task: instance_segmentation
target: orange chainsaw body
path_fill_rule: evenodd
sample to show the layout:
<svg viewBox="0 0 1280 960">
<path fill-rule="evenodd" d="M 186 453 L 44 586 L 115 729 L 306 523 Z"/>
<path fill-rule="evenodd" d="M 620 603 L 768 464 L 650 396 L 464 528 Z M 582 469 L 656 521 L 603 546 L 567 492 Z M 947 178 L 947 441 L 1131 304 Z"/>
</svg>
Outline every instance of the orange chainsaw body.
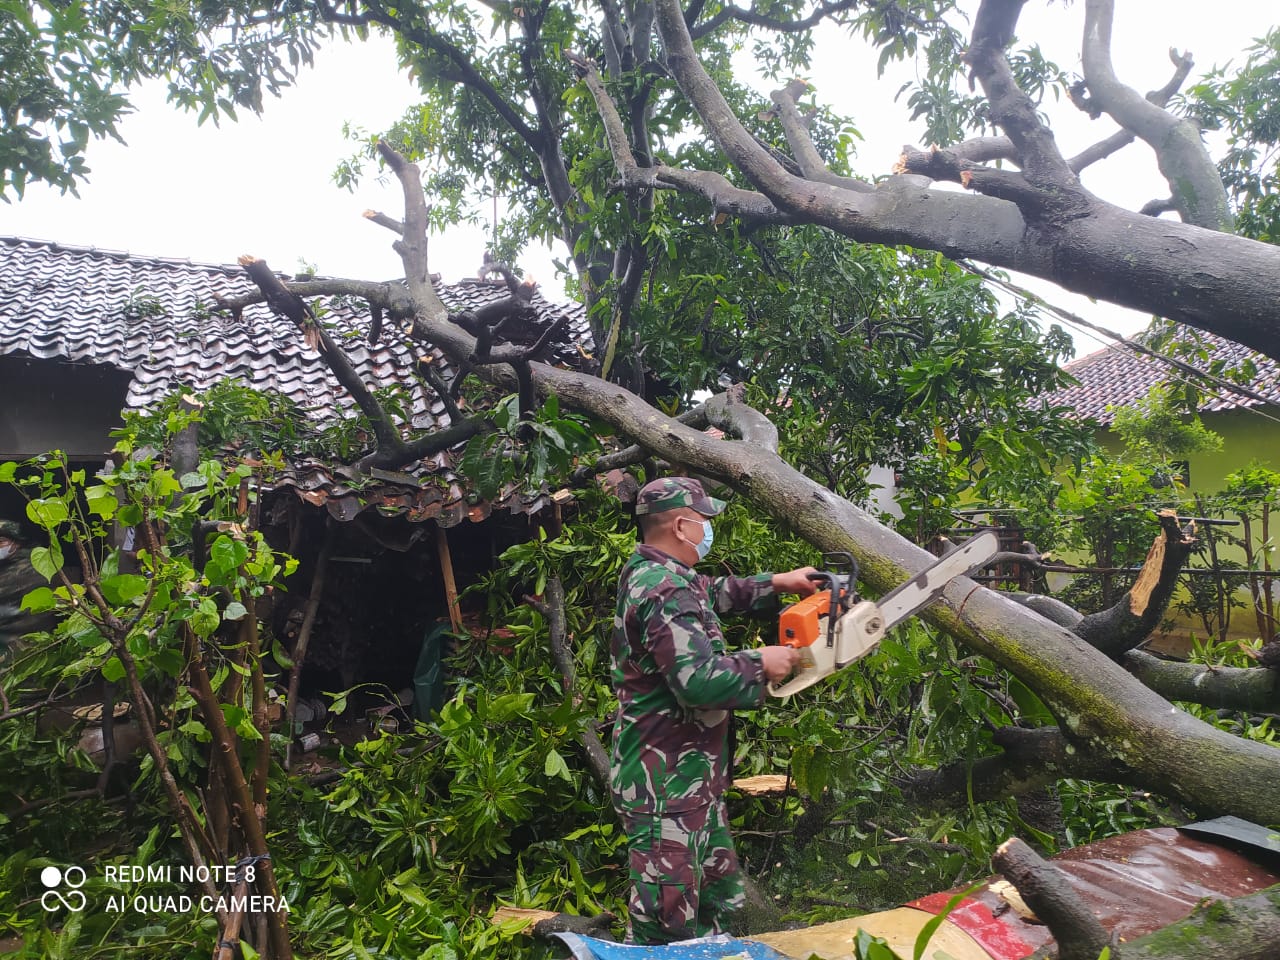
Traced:
<svg viewBox="0 0 1280 960">
<path fill-rule="evenodd" d="M 794 648 L 802 648 L 810 646 L 823 636 L 826 627 L 822 621 L 831 611 L 831 590 L 816 592 L 810 596 L 786 607 L 779 615 L 779 643 Z"/>
</svg>

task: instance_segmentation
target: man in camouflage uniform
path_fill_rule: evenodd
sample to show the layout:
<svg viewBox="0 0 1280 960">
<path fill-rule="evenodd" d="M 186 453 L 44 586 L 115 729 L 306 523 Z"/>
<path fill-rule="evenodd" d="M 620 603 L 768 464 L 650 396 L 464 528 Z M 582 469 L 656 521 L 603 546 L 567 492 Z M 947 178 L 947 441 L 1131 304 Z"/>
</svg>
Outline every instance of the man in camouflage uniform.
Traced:
<svg viewBox="0 0 1280 960">
<path fill-rule="evenodd" d="M 668 477 L 648 483 L 637 495 L 636 510 L 643 538 L 621 573 L 611 649 L 613 683 L 619 702 L 612 752 L 611 790 L 628 835 L 631 888 L 629 941 L 659 943 L 719 933 L 725 915 L 744 906 L 744 887 L 721 799 L 731 771 L 726 744 L 731 710 L 756 707 L 766 695 L 767 682 L 785 679 L 799 657 L 795 649 L 774 645 L 727 655 L 717 613 L 774 608 L 777 593 L 812 594 L 811 566 L 784 574 L 710 578 L 692 568 L 708 551 L 712 537 L 710 518 L 723 510 L 724 502 L 707 497 L 698 480 Z"/>
</svg>

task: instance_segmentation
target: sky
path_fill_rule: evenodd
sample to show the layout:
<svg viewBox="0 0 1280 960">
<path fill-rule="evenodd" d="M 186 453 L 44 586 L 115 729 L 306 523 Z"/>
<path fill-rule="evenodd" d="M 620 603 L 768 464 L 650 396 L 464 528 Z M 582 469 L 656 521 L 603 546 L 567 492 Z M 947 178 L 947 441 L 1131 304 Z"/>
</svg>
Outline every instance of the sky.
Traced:
<svg viewBox="0 0 1280 960">
<path fill-rule="evenodd" d="M 268 101 L 263 115 L 198 126 L 195 118 L 166 103 L 163 84 L 146 85 L 131 96 L 137 111 L 120 126 L 127 146 L 109 140 L 92 143 L 88 155 L 91 176 L 77 197 L 33 184 L 22 200 L 0 205 L 0 233 L 150 255 L 226 264 L 249 252 L 285 272 L 312 265 L 324 274 L 381 280 L 401 274 L 390 233 L 362 218 L 362 210 L 376 208 L 399 218 L 403 204 L 394 178 L 367 176 L 354 193 L 334 185 L 332 171 L 357 146 L 342 135 L 347 122 L 375 132 L 388 125 L 416 100 L 412 83 L 397 71 L 391 40 L 375 37 L 363 43 L 329 45 L 281 98 Z M 1250 0 L 1220 0 L 1208 18 L 1202 0 L 1128 0 L 1117 4 L 1113 56 L 1118 76 L 1142 92 L 1164 85 L 1171 73 L 1167 49 L 1191 50 L 1197 62 L 1192 76 L 1235 57 L 1276 20 L 1269 4 Z M 871 49 L 830 29 L 820 34 L 810 79 L 820 100 L 853 119 L 863 136 L 855 169 L 868 176 L 887 173 L 904 143 L 919 143 L 922 126 L 908 122 L 905 102 L 894 103 L 894 95 L 913 70 L 903 66 L 878 79 Z M 1084 184 L 1104 198 L 1134 208 L 1168 192 L 1145 145 L 1136 144 L 1084 173 Z M 1031 0 L 1020 20 L 1020 36 L 1039 41 L 1047 56 L 1068 71 L 1078 70 L 1084 4 Z M 450 228 L 446 237 L 432 237 L 430 267 L 449 283 L 474 274 L 482 261 L 486 232 L 484 226 Z M 1044 297 L 1091 320 L 1127 334 L 1146 326 L 1147 317 L 1070 294 L 1042 281 L 1024 281 Z M 1069 155 L 1115 130 L 1109 119 L 1093 121 L 1066 102 L 1046 107 L 1063 152 Z M 530 249 L 520 263 L 553 299 L 564 293 L 552 262 L 566 251 Z M 1096 349 L 1095 339 L 1076 337 L 1079 354 Z M 478 212 L 487 220 L 493 207 L 486 201 Z M 762 94 L 774 85 L 759 79 Z M 962 3 L 972 14 L 977 2 Z"/>
</svg>

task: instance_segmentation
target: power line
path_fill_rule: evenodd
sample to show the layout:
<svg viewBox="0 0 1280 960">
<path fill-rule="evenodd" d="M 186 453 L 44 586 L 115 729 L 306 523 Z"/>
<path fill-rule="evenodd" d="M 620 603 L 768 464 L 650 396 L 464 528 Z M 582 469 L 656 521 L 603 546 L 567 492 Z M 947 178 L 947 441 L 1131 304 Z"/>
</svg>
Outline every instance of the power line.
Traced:
<svg viewBox="0 0 1280 960">
<path fill-rule="evenodd" d="M 1103 348 L 1109 350 L 1125 347 L 1138 355 L 1170 366 L 1201 381 L 1213 384 L 1235 396 L 1250 399 L 1267 406 L 1275 405 L 1275 401 L 1245 386 L 1233 383 L 1178 359 L 1161 354 L 1136 341 L 1087 320 L 1045 300 L 1034 292 L 964 261 L 957 261 L 961 268 L 1001 287 L 1010 293 L 1052 313 L 1067 323 L 1087 329 L 1116 341 Z M 1280 418 L 1253 407 L 1239 405 L 1241 409 L 1280 424 Z M 1206 390 L 1213 398 L 1226 402 L 1233 402 L 1219 391 Z"/>
</svg>

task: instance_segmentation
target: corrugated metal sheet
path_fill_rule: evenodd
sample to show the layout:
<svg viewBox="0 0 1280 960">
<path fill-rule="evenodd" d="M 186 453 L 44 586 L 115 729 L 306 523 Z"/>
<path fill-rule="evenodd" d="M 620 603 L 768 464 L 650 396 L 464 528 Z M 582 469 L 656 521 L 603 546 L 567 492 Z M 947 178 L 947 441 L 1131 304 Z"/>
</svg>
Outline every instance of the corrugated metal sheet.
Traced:
<svg viewBox="0 0 1280 960">
<path fill-rule="evenodd" d="M 315 351 L 307 349 L 297 328 L 261 303 L 247 307 L 239 317 L 213 312 L 218 298 L 242 297 L 257 290 L 242 268 L 0 236 L 0 353 L 77 363 L 108 365 L 133 374 L 125 400 L 129 409 L 145 409 L 181 383 L 201 391 L 222 380 L 235 379 L 260 390 L 274 390 L 294 400 L 317 423 L 353 416 L 356 406 Z M 334 516 L 347 521 L 364 509 L 403 513 L 411 520 L 434 519 L 446 526 L 487 517 L 496 505 L 468 500 L 454 468 L 453 454 L 446 452 L 402 469 L 393 479 L 356 485 L 331 466 L 317 461 L 295 462 L 280 481 L 309 502 L 326 506 Z M 439 429 L 451 423 L 441 401 L 412 374 L 413 359 L 430 353 L 448 378 L 453 372 L 439 351 L 409 341 L 388 322 L 377 346 L 366 343 L 370 318 L 362 300 L 326 298 L 322 319 L 371 389 L 398 388 L 411 402 L 411 422 L 416 431 Z M 535 332 L 568 315 L 568 341 L 555 347 L 549 360 L 575 366 L 592 347 L 584 309 L 578 304 L 552 304 L 536 293 L 525 326 Z M 443 302 L 453 311 L 472 309 L 507 296 L 505 284 L 469 280 L 437 287 Z M 540 509 L 545 498 L 507 495 L 496 506 L 519 513 Z"/>
<path fill-rule="evenodd" d="M 1117 934 L 1121 940 L 1132 940 L 1184 918 L 1205 899 L 1240 898 L 1280 882 L 1280 864 L 1265 861 L 1266 853 L 1256 850 L 1239 852 L 1229 847 L 1197 839 L 1175 828 L 1159 828 L 1131 832 L 1065 851 L 1052 861 L 1106 929 Z M 999 881 L 993 881 L 965 899 L 947 918 L 975 939 L 995 960 L 1018 960 L 1054 942 L 1047 926 L 1024 917 L 1002 893 Z M 932 913 L 940 912 L 957 891 L 929 895 L 909 905 Z"/>
</svg>

